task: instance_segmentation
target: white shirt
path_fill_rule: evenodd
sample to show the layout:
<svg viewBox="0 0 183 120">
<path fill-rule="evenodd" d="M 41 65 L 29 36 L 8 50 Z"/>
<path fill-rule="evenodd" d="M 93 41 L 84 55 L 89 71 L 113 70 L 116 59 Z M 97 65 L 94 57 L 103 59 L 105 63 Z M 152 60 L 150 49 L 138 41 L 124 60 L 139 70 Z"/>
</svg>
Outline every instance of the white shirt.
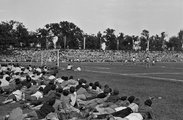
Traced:
<svg viewBox="0 0 183 120">
<path fill-rule="evenodd" d="M 25 68 L 24 73 L 29 73 L 29 71 L 30 70 L 26 69 Z"/>
<path fill-rule="evenodd" d="M 69 70 L 73 69 L 72 68 L 72 65 L 68 65 L 67 68 Z"/>
<path fill-rule="evenodd" d="M 72 94 L 70 94 L 70 97 L 71 101 L 70 103 L 73 107 L 75 105 L 77 98 L 77 93 L 75 92 Z"/>
<path fill-rule="evenodd" d="M 64 80 L 60 78 L 58 78 L 54 81 L 61 84 Z"/>
<path fill-rule="evenodd" d="M 1 83 L 0 87 L 1 86 L 2 87 L 10 85 L 9 84 L 9 82 L 8 81 L 4 79 L 0 79 Z"/>
<path fill-rule="evenodd" d="M 81 68 L 79 67 L 75 70 L 77 71 L 81 71 Z"/>
<path fill-rule="evenodd" d="M 32 71 L 32 67 L 29 67 L 29 70 Z"/>
<path fill-rule="evenodd" d="M 42 93 L 39 91 L 37 91 L 37 92 L 31 95 L 32 96 L 34 96 L 38 99 L 43 98 L 43 93 Z"/>
<path fill-rule="evenodd" d="M 25 93 L 24 95 L 23 92 L 19 90 L 17 90 L 11 93 L 14 94 L 17 100 L 18 101 L 24 98 L 25 97 Z"/>
<path fill-rule="evenodd" d="M 7 67 L 3 66 L 2 68 L 1 66 L 1 71 L 7 71 Z"/>
<path fill-rule="evenodd" d="M 14 73 L 20 72 L 18 73 L 22 72 L 20 67 L 16 67 Z"/>
<path fill-rule="evenodd" d="M 133 112 L 138 112 L 139 107 L 136 103 L 132 103 L 127 107 L 130 107 L 131 108 Z"/>
<path fill-rule="evenodd" d="M 47 78 L 50 80 L 52 80 L 56 78 L 56 77 L 52 75 Z"/>
<path fill-rule="evenodd" d="M 45 85 L 40 85 L 39 89 L 41 86 L 43 89 L 47 86 Z"/>
<path fill-rule="evenodd" d="M 127 108 L 125 107 L 122 106 L 115 108 L 116 113 L 118 111 L 120 111 Z"/>
<path fill-rule="evenodd" d="M 43 71 L 39 68 L 37 68 L 36 71 L 40 72 Z"/>
<path fill-rule="evenodd" d="M 143 120 L 143 118 L 141 114 L 139 113 L 133 113 L 129 114 L 129 115 L 124 118 L 127 118 L 129 120 Z M 118 120 L 118 119 L 117 118 L 117 120 Z M 119 120 L 120 120 L 120 119 L 119 118 Z"/>
</svg>

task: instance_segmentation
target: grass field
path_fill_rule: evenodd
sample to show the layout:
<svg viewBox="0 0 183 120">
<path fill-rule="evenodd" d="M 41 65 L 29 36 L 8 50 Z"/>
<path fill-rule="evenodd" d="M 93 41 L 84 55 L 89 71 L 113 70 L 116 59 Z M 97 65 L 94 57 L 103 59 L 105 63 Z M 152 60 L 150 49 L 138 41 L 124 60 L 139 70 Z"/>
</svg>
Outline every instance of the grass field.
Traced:
<svg viewBox="0 0 183 120">
<path fill-rule="evenodd" d="M 81 72 L 68 71 L 60 70 L 58 76 L 68 75 L 67 76 L 73 75 L 75 79 L 76 78 L 83 78 L 89 81 L 99 81 L 103 84 L 109 84 L 111 88 L 118 88 L 121 96 L 125 95 L 128 96 L 133 95 L 140 98 L 142 102 L 146 99 L 150 97 L 154 97 L 153 106 L 154 112 L 157 120 L 183 120 L 183 115 L 182 117 L 183 109 L 183 63 L 157 63 L 156 65 L 146 69 L 145 65 L 140 64 L 134 65 L 130 64 L 114 63 L 73 63 L 75 67 L 81 66 L 82 70 Z M 11 110 L 19 104 L 12 104 L 10 105 L 0 106 L 0 118 Z M 67 63 L 61 63 L 61 69 L 66 67 Z M 0 97 L 0 101 L 4 99 L 3 97 Z"/>
</svg>

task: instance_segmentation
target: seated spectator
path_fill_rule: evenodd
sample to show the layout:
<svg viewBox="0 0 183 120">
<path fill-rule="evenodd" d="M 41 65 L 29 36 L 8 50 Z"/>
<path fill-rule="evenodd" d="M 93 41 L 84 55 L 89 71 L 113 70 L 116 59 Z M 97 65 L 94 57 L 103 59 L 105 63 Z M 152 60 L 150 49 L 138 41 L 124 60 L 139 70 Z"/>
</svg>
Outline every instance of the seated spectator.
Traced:
<svg viewBox="0 0 183 120">
<path fill-rule="evenodd" d="M 22 85 L 28 87 L 26 86 L 31 86 L 31 77 L 27 75 L 26 78 L 26 80 L 22 81 Z"/>
<path fill-rule="evenodd" d="M 70 99 L 70 104 L 73 106 L 75 106 L 77 101 L 77 94 L 75 88 L 76 87 L 70 87 L 70 95 L 69 93 Z"/>
<path fill-rule="evenodd" d="M 106 101 L 106 102 L 110 102 L 115 103 L 121 98 L 117 95 L 119 95 L 119 90 L 115 89 L 114 90 L 110 96 Z"/>
<path fill-rule="evenodd" d="M 149 119 L 155 119 L 154 113 L 152 107 L 151 108 L 152 104 L 152 100 L 148 99 L 144 102 L 144 105 L 140 107 L 139 108 L 139 114 L 140 112 L 144 120 Z"/>
<path fill-rule="evenodd" d="M 50 88 L 54 85 L 54 81 L 50 81 L 49 84 L 47 84 L 43 91 L 44 96 L 45 95 L 49 93 L 48 92 L 52 89 Z"/>
<path fill-rule="evenodd" d="M 55 110 L 56 114 L 57 113 L 61 111 L 61 109 L 63 109 L 62 105 L 62 101 L 60 100 L 61 98 L 61 94 L 57 93 L 56 96 L 55 102 L 53 106 Z"/>
<path fill-rule="evenodd" d="M 105 88 L 103 92 L 97 95 L 96 98 L 105 98 L 109 93 L 110 95 L 111 89 L 110 88 Z"/>
<path fill-rule="evenodd" d="M 9 86 L 9 83 L 10 77 L 7 76 L 6 78 L 4 74 L 3 77 L 2 75 L 0 79 L 1 83 L 1 87 L 3 87 L 1 88 Z"/>
<path fill-rule="evenodd" d="M 151 120 L 155 119 L 154 115 L 153 114 L 152 107 L 151 109 L 152 101 L 149 99 L 144 102 L 144 106 L 141 108 L 140 108 L 138 113 L 131 113 L 125 117 L 121 116 L 123 117 L 118 117 L 110 116 L 109 120 L 149 120 L 153 119 Z"/>
<path fill-rule="evenodd" d="M 139 107 L 140 103 L 140 99 L 139 98 L 135 98 L 135 100 L 130 104 L 127 106 L 131 108 L 133 112 L 138 112 Z"/>
</svg>

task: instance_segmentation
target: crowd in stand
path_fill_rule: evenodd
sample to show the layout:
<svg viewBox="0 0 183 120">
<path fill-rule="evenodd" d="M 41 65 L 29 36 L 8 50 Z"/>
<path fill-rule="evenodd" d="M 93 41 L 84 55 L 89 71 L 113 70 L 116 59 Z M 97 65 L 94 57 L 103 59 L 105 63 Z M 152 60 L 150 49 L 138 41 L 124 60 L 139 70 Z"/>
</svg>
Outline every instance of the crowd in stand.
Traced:
<svg viewBox="0 0 183 120">
<path fill-rule="evenodd" d="M 85 62 L 120 62 L 131 61 L 133 57 L 135 57 L 137 62 L 143 62 L 148 56 L 152 61 L 152 59 L 156 59 L 156 61 L 165 62 L 183 62 L 183 54 L 182 52 L 170 51 L 148 51 L 150 52 L 142 51 L 137 51 L 139 52 L 133 51 L 111 51 L 113 50 L 100 51 L 92 50 L 94 51 L 88 50 L 65 50 L 67 51 L 62 51 L 60 56 L 61 60 L 66 61 L 72 60 L 73 61 L 78 62 L 76 61 Z"/>
<path fill-rule="evenodd" d="M 83 120 L 97 119 L 110 120 L 150 120 L 154 119 L 153 110 L 151 106 L 153 101 L 150 99 L 145 100 L 142 105 L 141 99 L 134 96 L 120 96 L 119 89 L 111 89 L 110 85 L 106 84 L 102 86 L 99 81 L 89 82 L 84 79 L 75 78 L 72 76 L 57 76 L 58 68 L 50 69 L 45 66 L 41 67 L 25 66 L 19 66 L 19 64 L 8 64 L 2 64 L 0 67 L 0 94 L 8 96 L 1 102 L 0 106 L 17 102 L 20 103 L 20 107 L 12 110 L 13 111 L 4 118 L 7 120 L 21 120 L 25 119 L 32 120 L 42 119 L 57 120 Z M 29 112 L 23 113 L 24 109 L 29 109 Z"/>
<path fill-rule="evenodd" d="M 74 50 L 70 49 L 68 50 L 64 50 L 60 51 L 60 61 L 65 62 L 71 61 L 74 62 L 122 62 L 131 61 L 134 56 L 137 62 L 143 62 L 146 57 L 148 57 L 151 59 L 149 60 L 155 59 L 160 62 L 183 62 L 183 54 L 182 52 L 170 51 L 148 51 L 150 52 L 142 51 L 121 51 L 115 50 L 117 51 L 108 50 L 104 51 L 96 50 Z M 6 54 L 0 55 L 0 61 L 7 62 L 29 62 L 33 60 L 41 61 L 41 53 L 40 51 L 30 50 L 15 50 L 10 54 Z M 54 60 L 56 59 L 56 55 L 52 54 L 50 58 L 51 58 Z"/>
</svg>

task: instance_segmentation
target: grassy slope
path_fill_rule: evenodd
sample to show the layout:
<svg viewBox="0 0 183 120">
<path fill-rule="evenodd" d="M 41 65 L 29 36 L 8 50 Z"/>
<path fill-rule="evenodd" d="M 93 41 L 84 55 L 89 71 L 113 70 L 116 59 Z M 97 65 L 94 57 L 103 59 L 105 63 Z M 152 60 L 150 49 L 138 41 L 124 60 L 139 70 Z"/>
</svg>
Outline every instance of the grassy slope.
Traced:
<svg viewBox="0 0 183 120">
<path fill-rule="evenodd" d="M 165 64 L 161 63 L 160 62 L 158 66 L 154 66 L 149 69 L 146 68 L 142 65 L 123 65 L 119 63 L 111 63 L 113 64 L 107 63 L 76 63 L 75 66 L 81 66 L 83 71 L 82 72 L 64 71 L 61 70 L 59 73 L 59 76 L 67 75 L 68 76 L 72 75 L 76 78 L 84 78 L 88 81 L 100 81 L 104 86 L 104 84 L 108 84 L 113 88 L 117 88 L 120 90 L 120 94 L 129 96 L 132 95 L 141 98 L 142 101 L 146 99 L 151 96 L 152 98 L 152 96 L 156 98 L 158 97 L 162 97 L 162 99 L 155 99 L 153 103 L 153 107 L 157 120 L 183 120 L 183 116 L 180 114 L 183 113 L 183 91 L 182 87 L 183 83 L 181 82 L 173 82 L 157 80 L 146 78 L 137 77 L 129 75 L 123 75 L 121 74 L 143 73 L 183 73 L 183 69 L 180 68 L 183 67 L 182 63 L 171 63 Z M 0 106 L 0 116 L 4 115 L 14 107 L 18 105 L 17 104 L 13 105 Z M 160 74 L 162 75 L 158 75 L 158 77 L 167 78 L 168 75 L 175 79 L 181 79 L 181 74 L 177 75 L 175 74 L 169 75 L 171 74 Z M 65 67 L 67 65 L 62 63 L 61 67 Z M 86 70 L 91 70 L 94 72 L 89 72 Z M 149 74 L 147 75 L 144 76 L 154 76 Z M 161 66 L 166 66 L 164 67 Z M 183 74 L 182 77 L 183 79 Z M 2 99 L 1 97 L 0 100 Z"/>
</svg>

